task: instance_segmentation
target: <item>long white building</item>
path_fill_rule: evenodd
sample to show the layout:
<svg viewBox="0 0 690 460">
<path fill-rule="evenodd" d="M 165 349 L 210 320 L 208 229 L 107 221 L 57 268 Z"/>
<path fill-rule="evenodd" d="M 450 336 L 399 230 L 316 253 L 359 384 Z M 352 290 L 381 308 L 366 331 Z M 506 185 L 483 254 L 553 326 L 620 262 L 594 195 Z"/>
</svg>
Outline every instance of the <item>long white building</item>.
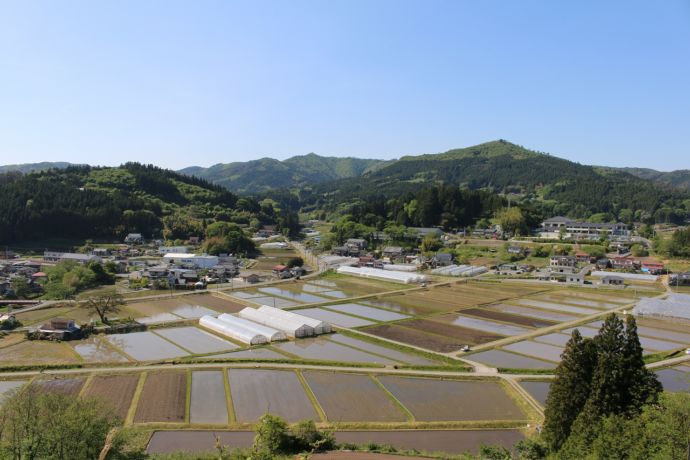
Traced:
<svg viewBox="0 0 690 460">
<path fill-rule="evenodd" d="M 163 256 L 163 260 L 166 262 L 186 266 L 190 266 L 196 268 L 211 268 L 219 264 L 219 257 L 205 254 L 201 255 L 181 253 L 168 253 Z"/>
</svg>

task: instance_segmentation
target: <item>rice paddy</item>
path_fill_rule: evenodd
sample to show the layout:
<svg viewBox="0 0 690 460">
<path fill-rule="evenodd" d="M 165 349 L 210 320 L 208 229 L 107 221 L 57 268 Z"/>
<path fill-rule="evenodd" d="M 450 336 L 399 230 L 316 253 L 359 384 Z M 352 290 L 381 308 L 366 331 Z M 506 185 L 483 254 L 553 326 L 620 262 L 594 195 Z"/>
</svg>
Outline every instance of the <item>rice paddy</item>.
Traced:
<svg viewBox="0 0 690 460">
<path fill-rule="evenodd" d="M 228 413 L 223 372 L 221 371 L 194 371 L 192 375 L 190 403 L 190 422 L 200 424 L 220 424 L 224 425 L 228 423 Z"/>
</svg>

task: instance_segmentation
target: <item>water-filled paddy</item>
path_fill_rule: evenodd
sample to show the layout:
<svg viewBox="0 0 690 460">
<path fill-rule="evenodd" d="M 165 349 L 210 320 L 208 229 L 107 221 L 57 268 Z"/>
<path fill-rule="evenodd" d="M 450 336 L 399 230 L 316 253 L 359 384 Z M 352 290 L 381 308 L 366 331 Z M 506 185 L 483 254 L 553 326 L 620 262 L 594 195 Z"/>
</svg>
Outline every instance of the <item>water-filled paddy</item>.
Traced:
<svg viewBox="0 0 690 460">
<path fill-rule="evenodd" d="M 573 313 L 583 315 L 591 315 L 600 312 L 599 310 L 589 308 L 566 305 L 536 300 L 531 298 L 529 299 L 516 299 L 515 302 L 526 306 Z"/>
<path fill-rule="evenodd" d="M 196 371 L 192 373 L 192 378 L 190 402 L 190 422 L 202 424 L 226 424 L 228 420 L 227 404 L 224 384 L 223 371 Z"/>
<path fill-rule="evenodd" d="M 319 308 L 310 308 L 306 309 L 297 310 L 294 312 L 339 326 L 347 328 L 352 328 L 370 325 L 375 323 L 364 319 L 354 317 L 339 313 L 329 311 Z"/>
<path fill-rule="evenodd" d="M 520 355 L 501 350 L 487 350 L 467 356 L 467 359 L 485 364 L 491 366 L 499 368 L 536 369 L 551 369 L 556 367 L 556 363 L 541 360 Z"/>
<path fill-rule="evenodd" d="M 281 416 L 290 422 L 308 419 L 318 420 L 318 416 L 313 406 L 297 376 L 294 371 L 242 369 L 229 369 L 228 373 L 233 404 L 237 420 L 241 422 L 254 422 L 267 412 Z"/>
<path fill-rule="evenodd" d="M 569 314 L 543 310 L 521 306 L 518 306 L 506 304 L 498 304 L 487 307 L 487 309 L 495 310 L 503 312 L 526 316 L 559 322 L 571 321 L 579 318 L 579 316 Z"/>
<path fill-rule="evenodd" d="M 340 343 L 353 346 L 362 350 L 387 357 L 398 362 L 419 365 L 438 365 L 438 363 L 434 361 L 415 355 L 408 353 L 404 353 L 400 351 L 374 344 L 347 336 L 339 334 L 328 335 L 328 340 L 334 341 Z"/>
<path fill-rule="evenodd" d="M 401 303 L 397 301 L 402 296 L 393 296 L 391 297 L 385 297 L 381 299 L 361 301 L 362 304 L 386 309 L 413 316 L 426 315 L 434 312 L 434 309 L 426 308 L 421 304 L 417 305 L 410 305 Z"/>
<path fill-rule="evenodd" d="M 380 357 L 336 343 L 330 341 L 323 337 L 303 339 L 293 342 L 285 342 L 272 345 L 273 347 L 302 358 L 309 359 L 352 362 L 359 362 L 381 364 L 392 364 L 396 362 L 393 359 Z"/>
<path fill-rule="evenodd" d="M 449 321 L 453 324 L 462 327 L 481 330 L 506 336 L 518 335 L 526 333 L 531 330 L 523 327 L 522 327 L 505 324 L 459 315 L 455 314 L 442 318 Z"/>
<path fill-rule="evenodd" d="M 555 294 L 546 294 L 539 298 L 547 301 L 562 302 L 573 305 L 586 307 L 590 307 L 600 309 L 610 309 L 619 307 L 621 305 L 612 303 L 581 298 L 576 297 L 572 297 Z"/>
<path fill-rule="evenodd" d="M 517 353 L 519 353 L 545 360 L 553 361 L 557 363 L 560 362 L 560 356 L 563 352 L 563 348 L 556 346 L 540 343 L 528 341 L 520 341 L 503 347 L 503 349 Z"/>
<path fill-rule="evenodd" d="M 536 337 L 532 340 L 557 346 L 564 347 L 571 337 L 570 335 L 561 333 L 551 333 L 543 336 Z"/>
<path fill-rule="evenodd" d="M 164 339 L 149 331 L 124 334 L 116 334 L 108 335 L 106 338 L 111 344 L 120 349 L 133 358 L 140 361 L 167 359 L 188 355 L 187 352 Z"/>
<path fill-rule="evenodd" d="M 379 377 L 379 381 L 420 421 L 454 421 L 477 420 L 513 420 L 526 418 L 522 412 L 508 395 L 499 383 L 487 381 L 461 381 L 406 377 L 390 376 L 385 375 Z"/>
<path fill-rule="evenodd" d="M 655 328 L 640 325 L 638 324 L 638 334 L 645 336 L 656 338 L 665 339 L 675 341 L 686 344 L 690 344 L 690 333 L 685 334 L 681 332 L 674 331 Z"/>
<path fill-rule="evenodd" d="M 363 375 L 309 371 L 305 371 L 303 375 L 311 388 L 324 411 L 328 420 L 332 422 L 365 421 L 375 422 L 396 421 L 402 422 L 406 420 L 405 416 L 388 397 L 385 393 L 370 377 Z"/>
<path fill-rule="evenodd" d="M 672 342 L 656 339 L 640 336 L 639 339 L 642 346 L 645 350 L 664 351 L 674 350 L 675 349 L 682 348 L 685 346 L 683 344 Z"/>
<path fill-rule="evenodd" d="M 257 290 L 265 294 L 274 295 L 290 299 L 298 302 L 305 303 L 315 303 L 328 301 L 329 299 L 311 294 L 305 293 L 301 293 L 275 287 L 262 287 Z"/>
<path fill-rule="evenodd" d="M 218 312 L 214 310 L 198 305 L 192 305 L 186 304 L 175 308 L 170 312 L 173 314 L 179 316 L 186 319 L 197 319 L 207 315 L 217 316 Z"/>
<path fill-rule="evenodd" d="M 167 322 L 175 321 L 179 321 L 183 319 L 182 317 L 173 314 L 168 312 L 161 313 L 157 313 L 146 317 L 136 318 L 136 321 L 143 324 L 151 324 Z"/>
<path fill-rule="evenodd" d="M 100 337 L 90 337 L 90 338 L 77 341 L 71 343 L 77 353 L 87 362 L 123 362 L 130 361 L 123 354 L 117 351 L 107 342 Z"/>
<path fill-rule="evenodd" d="M 254 349 L 249 349 L 207 356 L 208 359 L 215 359 L 219 358 L 224 359 L 287 359 L 285 356 L 267 348 L 258 348 Z"/>
<path fill-rule="evenodd" d="M 16 381 L 12 380 L 10 381 L 0 381 L 0 403 L 2 403 L 3 399 L 10 395 L 24 385 L 27 381 Z"/>
<path fill-rule="evenodd" d="M 285 308 L 299 305 L 299 303 L 284 299 L 273 296 L 263 296 L 261 297 L 255 297 L 247 300 L 253 303 L 260 305 L 264 305 L 271 306 L 277 308 Z"/>
<path fill-rule="evenodd" d="M 519 384 L 534 398 L 544 407 L 546 402 L 550 386 L 550 382 L 538 381 L 520 381 Z"/>
<path fill-rule="evenodd" d="M 155 333 L 173 342 L 183 348 L 193 353 L 198 354 L 226 351 L 232 350 L 238 348 L 238 345 L 222 339 L 205 331 L 192 326 L 188 327 L 157 329 Z"/>
<path fill-rule="evenodd" d="M 355 315 L 378 321 L 394 321 L 409 318 L 409 316 L 389 311 L 353 303 L 345 303 L 347 304 L 330 305 L 324 308 L 331 310 L 335 310 L 339 312 Z"/>
<path fill-rule="evenodd" d="M 685 392 L 690 391 L 690 372 L 684 372 L 675 368 L 669 368 L 657 371 L 656 372 L 659 380 L 662 384 L 665 391 L 674 392 Z"/>
</svg>

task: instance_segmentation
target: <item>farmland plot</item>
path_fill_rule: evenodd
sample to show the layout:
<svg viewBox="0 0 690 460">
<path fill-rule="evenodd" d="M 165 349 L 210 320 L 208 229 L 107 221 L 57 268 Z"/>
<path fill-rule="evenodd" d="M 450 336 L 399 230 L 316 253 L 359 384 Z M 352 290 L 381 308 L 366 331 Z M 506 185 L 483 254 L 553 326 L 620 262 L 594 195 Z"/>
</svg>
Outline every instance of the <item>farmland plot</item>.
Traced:
<svg viewBox="0 0 690 460">
<path fill-rule="evenodd" d="M 371 307 L 353 303 L 344 303 L 346 304 L 330 305 L 325 308 L 343 313 L 350 314 L 378 321 L 395 321 L 408 318 L 410 316 Z"/>
<path fill-rule="evenodd" d="M 550 387 L 550 382 L 542 381 L 520 381 L 519 384 L 536 400 L 543 406 L 545 406 L 548 394 Z"/>
<path fill-rule="evenodd" d="M 273 296 L 259 296 L 247 300 L 258 305 L 264 305 L 271 306 L 277 308 L 286 308 L 299 305 L 299 303 L 284 299 Z"/>
<path fill-rule="evenodd" d="M 570 335 L 561 333 L 551 333 L 543 336 L 536 337 L 532 340 L 557 346 L 564 347 L 571 337 Z"/>
<path fill-rule="evenodd" d="M 359 421 L 382 422 L 405 421 L 406 417 L 380 388 L 376 385 L 372 379 L 365 375 L 320 372 L 314 371 L 305 371 L 304 376 L 324 411 L 329 421 L 334 422 L 350 422 Z"/>
<path fill-rule="evenodd" d="M 131 404 L 132 398 L 135 392 L 139 378 L 139 374 L 130 374 L 126 375 L 102 376 L 94 376 L 93 380 L 84 393 L 84 396 L 96 398 L 105 401 L 115 412 L 121 420 L 125 419 Z"/>
<path fill-rule="evenodd" d="M 467 359 L 485 364 L 491 366 L 499 368 L 534 369 L 552 369 L 556 367 L 555 363 L 545 361 L 516 354 L 501 350 L 488 350 L 468 355 Z"/>
<path fill-rule="evenodd" d="M 426 315 L 436 312 L 433 309 L 424 307 L 422 304 L 418 304 L 412 305 L 407 302 L 403 302 L 399 301 L 405 296 L 396 295 L 398 296 L 383 297 L 382 299 L 373 299 L 360 302 L 365 305 L 387 309 L 400 313 L 415 316 Z"/>
<path fill-rule="evenodd" d="M 230 352 L 207 356 L 206 358 L 211 359 L 219 358 L 226 359 L 287 359 L 285 356 L 267 348 L 252 348 L 234 352 Z"/>
<path fill-rule="evenodd" d="M 328 335 L 329 340 L 358 348 L 362 350 L 380 355 L 385 356 L 399 362 L 418 365 L 437 365 L 440 363 L 412 354 L 403 352 L 382 346 L 340 334 Z"/>
<path fill-rule="evenodd" d="M 295 292 L 287 289 L 283 289 L 275 287 L 264 287 L 257 290 L 265 294 L 278 296 L 290 299 L 291 300 L 302 303 L 313 303 L 324 302 L 330 299 L 311 294 Z"/>
<path fill-rule="evenodd" d="M 0 365 L 31 364 L 61 364 L 78 363 L 80 360 L 74 349 L 65 343 L 60 343 L 45 341 L 23 341 L 0 349 Z"/>
<path fill-rule="evenodd" d="M 84 378 L 61 378 L 63 379 L 45 380 L 36 380 L 33 384 L 42 391 L 58 393 L 73 396 L 78 395 L 84 384 L 85 380 Z"/>
<path fill-rule="evenodd" d="M 193 305 L 199 305 L 221 313 L 236 313 L 246 306 L 238 302 L 232 301 L 232 300 L 210 294 L 196 294 L 194 295 L 184 296 L 183 299 L 185 303 Z"/>
<path fill-rule="evenodd" d="M 679 367 L 663 369 L 656 372 L 658 379 L 662 384 L 665 391 L 674 392 L 686 392 L 690 391 L 690 368 L 685 368 L 686 370 L 679 366 Z"/>
<path fill-rule="evenodd" d="M 463 315 L 469 315 L 485 319 L 501 321 L 502 322 L 522 326 L 538 328 L 551 326 L 557 324 L 556 322 L 542 319 L 538 319 L 502 312 L 493 311 L 488 309 L 472 308 L 462 310 Z"/>
<path fill-rule="evenodd" d="M 564 349 L 561 347 L 540 343 L 529 341 L 520 341 L 503 347 L 503 349 L 513 352 L 545 360 L 552 361 L 557 363 L 560 362 L 560 356 L 563 352 Z"/>
<path fill-rule="evenodd" d="M 2 403 L 3 399 L 7 397 L 27 383 L 26 381 L 20 381 L 10 380 L 8 381 L 0 381 L 0 403 Z"/>
<path fill-rule="evenodd" d="M 187 352 L 149 331 L 124 334 L 114 334 L 107 336 L 107 340 L 112 344 L 123 351 L 128 355 L 137 360 L 141 361 L 165 359 L 187 356 Z"/>
<path fill-rule="evenodd" d="M 516 420 L 525 418 L 525 414 L 518 408 L 499 383 L 487 381 L 460 381 L 392 376 L 385 375 L 378 378 L 381 382 L 404 406 L 408 408 L 418 421 L 455 421 L 478 420 Z"/>
<path fill-rule="evenodd" d="M 238 345 L 220 338 L 207 332 L 191 326 L 178 328 L 158 329 L 154 332 L 185 349 L 197 354 L 227 351 L 238 348 Z"/>
<path fill-rule="evenodd" d="M 359 362 L 377 364 L 395 364 L 394 359 L 380 357 L 361 351 L 330 341 L 322 337 L 297 340 L 293 342 L 284 342 L 272 345 L 276 348 L 296 356 L 307 359 L 350 362 Z"/>
<path fill-rule="evenodd" d="M 558 322 L 572 321 L 580 317 L 579 315 L 568 314 L 526 307 L 507 304 L 496 304 L 487 307 L 487 309 L 508 313 L 531 317 Z"/>
<path fill-rule="evenodd" d="M 225 387 L 223 375 L 223 371 L 194 371 L 192 375 L 191 397 L 190 404 L 190 422 L 201 424 L 228 424 L 228 419 L 227 404 L 225 392 Z"/>
<path fill-rule="evenodd" d="M 313 406 L 297 376 L 293 371 L 241 369 L 229 369 L 228 372 L 233 403 L 237 420 L 241 422 L 254 422 L 267 412 L 278 415 L 291 422 L 307 419 L 318 420 L 318 416 Z"/>
<path fill-rule="evenodd" d="M 463 345 L 476 343 L 480 341 L 487 342 L 502 338 L 498 336 L 490 336 L 478 331 L 446 325 L 426 320 L 414 320 L 402 323 L 411 327 L 407 327 L 399 324 L 390 325 L 386 324 L 366 328 L 365 332 L 387 339 L 438 352 L 450 352 L 459 350 Z M 444 332 L 444 326 L 453 328 L 451 336 L 423 332 L 422 330 Z"/>
<path fill-rule="evenodd" d="M 331 323 L 341 327 L 352 328 L 370 325 L 375 323 L 370 321 L 339 313 L 329 311 L 319 308 L 308 308 L 306 309 L 296 310 L 295 312 L 302 315 L 308 316 L 308 317 Z"/>
<path fill-rule="evenodd" d="M 543 308 L 545 309 L 565 312 L 583 315 L 591 315 L 600 312 L 599 310 L 590 308 L 572 306 L 537 300 L 530 298 L 525 299 L 516 299 L 515 302 L 529 307 Z"/>
<path fill-rule="evenodd" d="M 139 423 L 152 422 L 176 422 L 180 423 L 184 421 L 186 401 L 186 387 L 187 377 L 185 372 L 169 372 L 165 373 L 150 373 L 147 377 L 136 410 L 134 421 Z"/>
<path fill-rule="evenodd" d="M 500 323 L 481 319 L 473 318 L 457 314 L 440 317 L 439 319 L 450 322 L 455 325 L 505 336 L 520 335 L 528 332 L 531 330 L 523 327 Z"/>
<path fill-rule="evenodd" d="M 90 337 L 90 338 L 70 343 L 70 344 L 79 355 L 87 362 L 125 362 L 129 361 L 125 356 L 117 351 L 108 343 L 100 337 Z"/>
</svg>

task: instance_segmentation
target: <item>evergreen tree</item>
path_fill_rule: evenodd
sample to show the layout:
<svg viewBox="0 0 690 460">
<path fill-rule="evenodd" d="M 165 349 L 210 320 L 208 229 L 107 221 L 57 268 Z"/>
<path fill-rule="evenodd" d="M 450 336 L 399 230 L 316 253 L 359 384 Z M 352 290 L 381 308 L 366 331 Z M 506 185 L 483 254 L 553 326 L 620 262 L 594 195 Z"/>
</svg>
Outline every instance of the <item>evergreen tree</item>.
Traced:
<svg viewBox="0 0 690 460">
<path fill-rule="evenodd" d="M 545 409 L 544 438 L 549 448 L 553 451 L 557 451 L 568 437 L 571 431 L 571 426 L 584 406 L 589 396 L 591 379 L 596 359 L 596 350 L 591 339 L 583 338 L 577 329 L 575 329 L 562 354 L 562 359 L 555 372 L 556 376 L 551 385 Z"/>
<path fill-rule="evenodd" d="M 627 393 L 624 397 L 628 404 L 626 413 L 627 412 L 631 415 L 638 413 L 646 402 L 656 402 L 663 389 L 655 374 L 646 368 L 643 358 L 643 350 L 638 337 L 636 321 L 633 315 L 627 315 L 625 325 L 625 342 L 623 348 L 624 371 L 623 380 L 624 387 Z"/>
</svg>

